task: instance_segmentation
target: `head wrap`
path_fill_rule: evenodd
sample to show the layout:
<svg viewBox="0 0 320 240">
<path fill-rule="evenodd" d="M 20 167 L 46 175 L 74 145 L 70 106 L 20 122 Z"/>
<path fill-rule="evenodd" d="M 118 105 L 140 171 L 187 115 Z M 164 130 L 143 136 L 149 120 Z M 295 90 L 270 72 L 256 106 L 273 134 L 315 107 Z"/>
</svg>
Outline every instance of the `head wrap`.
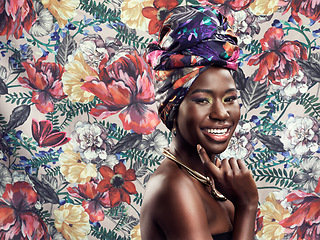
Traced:
<svg viewBox="0 0 320 240">
<path fill-rule="evenodd" d="M 192 84 L 198 76 L 212 65 L 237 70 L 237 60 L 239 56 L 239 49 L 237 45 L 237 39 L 225 18 L 215 9 L 209 6 L 181 6 L 170 11 L 159 32 L 159 40 L 149 44 L 146 54 L 146 59 L 155 71 L 155 86 L 157 90 L 156 95 L 157 101 L 161 103 L 158 107 L 159 115 L 164 124 L 171 130 L 173 125 L 173 121 L 177 110 L 184 97 Z"/>
</svg>

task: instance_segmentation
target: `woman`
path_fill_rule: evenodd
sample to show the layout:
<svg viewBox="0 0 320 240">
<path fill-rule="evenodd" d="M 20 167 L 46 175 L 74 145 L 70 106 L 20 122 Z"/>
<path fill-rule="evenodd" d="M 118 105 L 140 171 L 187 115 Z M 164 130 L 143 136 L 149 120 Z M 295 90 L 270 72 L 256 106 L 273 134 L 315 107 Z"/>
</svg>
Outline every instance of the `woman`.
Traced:
<svg viewBox="0 0 320 240">
<path fill-rule="evenodd" d="M 172 132 L 173 136 L 170 148 L 164 151 L 165 158 L 148 183 L 145 194 L 141 211 L 141 236 L 143 240 L 157 240 L 164 239 L 183 240 L 234 239 L 248 240 L 254 238 L 254 226 L 258 202 L 258 195 L 256 186 L 250 173 L 243 161 L 232 158 L 222 160 L 216 159 L 216 155 L 225 150 L 240 118 L 240 112 L 235 85 L 230 69 L 236 70 L 237 66 L 238 49 L 235 38 L 226 21 L 218 12 L 210 7 L 205 6 L 189 7 L 191 6 L 177 8 L 170 12 L 163 24 L 159 37 L 159 41 L 150 45 L 146 57 L 148 62 L 156 71 L 157 97 L 161 103 L 159 107 L 159 114 L 163 122 Z"/>
</svg>

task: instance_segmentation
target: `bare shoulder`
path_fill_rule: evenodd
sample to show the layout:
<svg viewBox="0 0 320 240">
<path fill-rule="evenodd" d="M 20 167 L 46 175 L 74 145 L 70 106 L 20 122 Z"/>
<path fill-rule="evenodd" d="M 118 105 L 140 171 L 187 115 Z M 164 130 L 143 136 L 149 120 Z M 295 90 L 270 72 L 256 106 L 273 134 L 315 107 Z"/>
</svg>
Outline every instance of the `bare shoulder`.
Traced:
<svg viewBox="0 0 320 240">
<path fill-rule="evenodd" d="M 141 225 L 147 223 L 151 228 L 150 224 L 152 223 L 158 226 L 165 234 L 170 239 L 192 239 L 198 234 L 202 235 L 209 234 L 205 208 L 204 208 L 202 200 L 193 181 L 174 163 L 167 161 L 160 166 L 149 181 L 145 193 L 141 213 Z"/>
</svg>

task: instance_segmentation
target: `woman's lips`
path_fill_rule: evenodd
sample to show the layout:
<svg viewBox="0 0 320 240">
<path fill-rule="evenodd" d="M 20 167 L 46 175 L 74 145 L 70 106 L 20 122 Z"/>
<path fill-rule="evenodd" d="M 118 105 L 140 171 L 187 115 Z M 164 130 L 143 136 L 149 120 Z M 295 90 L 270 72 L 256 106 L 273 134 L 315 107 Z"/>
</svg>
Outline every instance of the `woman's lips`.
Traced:
<svg viewBox="0 0 320 240">
<path fill-rule="evenodd" d="M 228 128 L 214 128 L 208 129 L 210 128 L 202 129 L 203 134 L 212 140 L 218 142 L 222 142 L 226 141 L 229 137 L 230 133 L 230 127 Z"/>
</svg>

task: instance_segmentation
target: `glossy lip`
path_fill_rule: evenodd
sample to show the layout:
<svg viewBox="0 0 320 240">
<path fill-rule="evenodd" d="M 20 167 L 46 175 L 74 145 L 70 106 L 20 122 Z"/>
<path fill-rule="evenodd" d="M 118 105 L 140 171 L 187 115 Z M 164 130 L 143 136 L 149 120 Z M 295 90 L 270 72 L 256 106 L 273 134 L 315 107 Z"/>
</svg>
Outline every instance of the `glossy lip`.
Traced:
<svg viewBox="0 0 320 240">
<path fill-rule="evenodd" d="M 222 126 L 211 128 L 201 128 L 202 133 L 208 138 L 212 141 L 219 142 L 223 142 L 227 141 L 230 135 L 231 130 L 230 132 L 232 126 L 228 125 L 229 126 Z M 227 129 L 226 133 L 222 134 L 216 134 L 210 133 L 205 129 Z"/>
</svg>

